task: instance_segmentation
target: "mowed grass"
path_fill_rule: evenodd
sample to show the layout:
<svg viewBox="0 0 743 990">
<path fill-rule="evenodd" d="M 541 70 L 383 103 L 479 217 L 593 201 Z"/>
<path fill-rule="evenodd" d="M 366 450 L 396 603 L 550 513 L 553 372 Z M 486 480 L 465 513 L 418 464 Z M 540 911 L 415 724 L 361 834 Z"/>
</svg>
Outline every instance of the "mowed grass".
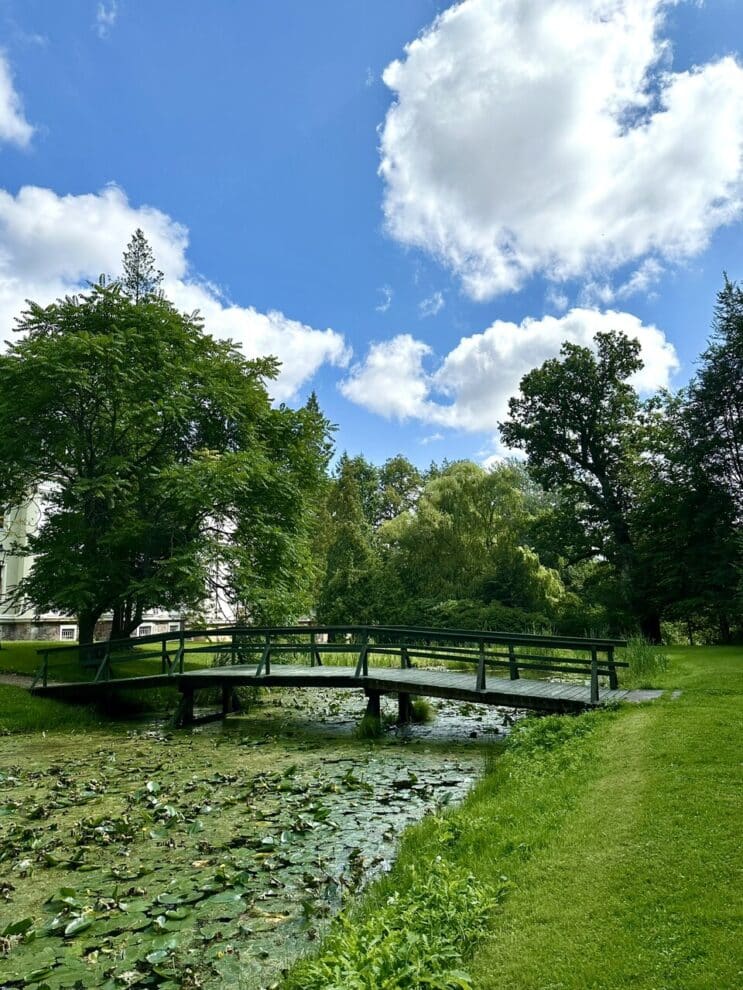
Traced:
<svg viewBox="0 0 743 990">
<path fill-rule="evenodd" d="M 383 927 L 389 897 L 421 896 L 418 908 L 411 916 L 421 938 L 430 938 L 425 890 L 419 896 L 408 880 L 443 862 L 455 876 L 472 877 L 492 893 L 492 904 L 487 929 L 460 964 L 470 975 L 465 983 L 444 975 L 438 987 L 470 986 L 482 990 L 729 990 L 743 986 L 743 648 L 667 648 L 669 668 L 653 678 L 661 687 L 681 689 L 682 696 L 612 711 L 529 720 L 516 730 L 503 756 L 494 760 L 484 779 L 460 808 L 430 817 L 405 835 L 395 869 L 349 912 L 367 933 Z M 320 972 L 333 973 L 338 986 L 366 987 L 356 974 L 369 967 L 369 950 L 340 934 L 336 933 L 319 951 L 319 961 L 294 971 L 291 987 L 324 985 L 308 978 Z M 402 962 L 386 988 L 409 987 Z"/>
<path fill-rule="evenodd" d="M 130 717 L 155 712 L 174 713 L 179 697 L 176 688 L 165 687 L 154 690 L 129 690 L 121 692 L 115 697 L 101 697 L 83 704 L 32 695 L 25 687 L 0 683 L 0 735 L 61 730 L 81 731 Z M 0 673 L 30 677 L 36 674 L 40 660 L 38 650 L 59 647 L 59 643 L 34 642 L 3 642 L 0 646 Z M 74 653 L 70 653 L 68 662 L 55 668 L 58 680 L 92 680 L 95 671 L 81 670 Z M 155 667 L 150 660 L 133 660 L 124 665 L 128 676 L 160 672 L 159 663 Z"/>
</svg>

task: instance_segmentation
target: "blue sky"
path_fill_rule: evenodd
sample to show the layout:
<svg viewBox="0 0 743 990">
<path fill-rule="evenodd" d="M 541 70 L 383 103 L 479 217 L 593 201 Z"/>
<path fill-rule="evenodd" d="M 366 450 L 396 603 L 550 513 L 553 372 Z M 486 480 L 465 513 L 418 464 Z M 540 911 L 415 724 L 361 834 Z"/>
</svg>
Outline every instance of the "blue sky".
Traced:
<svg viewBox="0 0 743 990">
<path fill-rule="evenodd" d="M 115 266 L 130 231 L 140 224 L 151 238 L 179 305 L 200 305 L 210 330 L 239 339 L 248 352 L 277 349 L 287 370 L 276 398 L 298 403 L 315 387 L 326 414 L 338 425 L 337 446 L 381 460 L 401 450 L 419 464 L 447 456 L 485 460 L 499 451 L 496 424 L 523 371 L 554 353 L 562 338 L 588 342 L 594 330 L 615 326 L 640 336 L 649 362 L 641 388 L 683 384 L 705 342 L 721 271 L 742 278 L 741 229 L 743 118 L 743 14 L 735 0 L 669 3 L 651 0 L 468 0 L 456 8 L 421 0 L 286 2 L 96 0 L 0 0 L 3 78 L 0 95 L 0 315 L 6 327 L 26 295 L 45 300 Z"/>
</svg>

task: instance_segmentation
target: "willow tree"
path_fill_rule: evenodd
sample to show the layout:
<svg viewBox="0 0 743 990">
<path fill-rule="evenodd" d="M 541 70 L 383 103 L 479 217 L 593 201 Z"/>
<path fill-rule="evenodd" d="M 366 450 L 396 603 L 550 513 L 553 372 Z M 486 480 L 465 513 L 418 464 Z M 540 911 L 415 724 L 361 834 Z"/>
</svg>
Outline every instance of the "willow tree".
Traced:
<svg viewBox="0 0 743 990">
<path fill-rule="evenodd" d="M 272 406 L 265 384 L 277 375 L 278 363 L 272 356 L 248 361 L 233 343 L 209 336 L 198 316 L 182 314 L 157 291 L 146 271 L 146 287 L 102 280 L 87 291 L 44 307 L 31 303 L 18 321 L 19 338 L 0 359 L 0 505 L 19 504 L 33 491 L 42 490 L 46 509 L 40 528 L 20 551 L 35 557 L 30 575 L 14 592 L 16 599 L 79 616 L 80 641 L 91 641 L 97 621 L 108 611 L 114 614 L 113 636 L 130 634 L 150 607 L 200 608 L 210 588 L 217 590 L 222 599 L 258 618 L 285 618 L 303 608 L 301 590 L 309 554 L 307 524 L 323 481 L 328 456 L 327 423 L 314 405 L 298 410 Z"/>
</svg>

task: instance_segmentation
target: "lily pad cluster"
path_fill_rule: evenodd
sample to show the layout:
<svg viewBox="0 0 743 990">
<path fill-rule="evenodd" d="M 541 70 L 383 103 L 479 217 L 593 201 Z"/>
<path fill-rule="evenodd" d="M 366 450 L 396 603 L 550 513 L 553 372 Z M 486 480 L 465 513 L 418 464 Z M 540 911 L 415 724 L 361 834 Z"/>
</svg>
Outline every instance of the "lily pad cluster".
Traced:
<svg viewBox="0 0 743 990">
<path fill-rule="evenodd" d="M 389 866 L 400 830 L 439 804 L 463 795 L 480 769 L 480 755 L 462 751 L 450 753 L 398 745 L 366 747 L 351 740 L 294 734 L 277 718 L 277 734 L 263 735 L 265 713 L 221 731 L 197 733 L 144 732 L 50 737 L 29 749 L 16 739 L 1 742 L 0 759 L 0 987 L 73 988 L 270 986 L 308 943 L 318 939 L 347 897 Z"/>
</svg>

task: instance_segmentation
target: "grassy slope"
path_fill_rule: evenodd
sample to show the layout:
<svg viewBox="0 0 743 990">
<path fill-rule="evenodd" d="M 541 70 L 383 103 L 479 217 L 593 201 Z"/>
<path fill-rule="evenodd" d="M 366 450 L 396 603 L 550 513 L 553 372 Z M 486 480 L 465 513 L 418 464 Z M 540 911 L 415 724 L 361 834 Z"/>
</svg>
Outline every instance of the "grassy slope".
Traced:
<svg viewBox="0 0 743 990">
<path fill-rule="evenodd" d="M 470 873 L 495 888 L 506 884 L 506 895 L 493 913 L 490 931 L 468 964 L 474 986 L 483 990 L 572 990 L 636 988 L 651 990 L 694 990 L 743 987 L 743 804 L 741 762 L 743 735 L 743 649 L 673 649 L 671 666 L 661 686 L 682 688 L 682 697 L 573 719 L 545 719 L 503 758 L 498 760 L 465 805 L 446 816 L 432 816 L 407 834 L 396 869 L 353 912 L 372 927 L 394 889 L 405 889 L 411 866 L 423 870 L 438 856 L 463 873 Z M 292 985 L 304 985 L 300 968 Z M 425 925 L 426 907 L 421 902 L 421 929 Z M 410 985 L 391 981 L 389 988 Z"/>
<path fill-rule="evenodd" d="M 12 685 L 0 684 L 0 735 L 59 730 L 82 730 L 110 722 L 118 714 L 131 714 L 137 711 L 174 711 L 178 699 L 177 690 L 167 688 L 144 692 L 127 691 L 116 701 L 103 699 L 96 705 L 83 705 L 30 695 L 25 688 Z M 4 673 L 33 676 L 39 667 L 38 650 L 48 646 L 58 646 L 58 643 L 28 642 L 4 642 L 0 648 L 0 675 Z M 128 665 L 128 673 L 153 673 L 152 661 L 142 661 L 138 670 L 136 661 Z M 71 660 L 68 668 L 61 672 L 61 679 L 78 679 L 80 675 L 78 665 Z M 85 678 L 92 676 L 89 671 L 84 671 Z"/>
<path fill-rule="evenodd" d="M 674 662 L 666 680 L 683 687 L 683 697 L 629 710 L 605 728 L 595 741 L 594 766 L 583 767 L 576 780 L 571 809 L 543 846 L 519 871 L 517 887 L 497 921 L 493 937 L 481 950 L 472 969 L 477 987 L 587 988 L 592 987 L 702 988 L 743 986 L 743 853 L 740 842 L 743 814 L 741 747 L 743 740 L 743 656 L 739 650 L 674 650 Z"/>
</svg>

